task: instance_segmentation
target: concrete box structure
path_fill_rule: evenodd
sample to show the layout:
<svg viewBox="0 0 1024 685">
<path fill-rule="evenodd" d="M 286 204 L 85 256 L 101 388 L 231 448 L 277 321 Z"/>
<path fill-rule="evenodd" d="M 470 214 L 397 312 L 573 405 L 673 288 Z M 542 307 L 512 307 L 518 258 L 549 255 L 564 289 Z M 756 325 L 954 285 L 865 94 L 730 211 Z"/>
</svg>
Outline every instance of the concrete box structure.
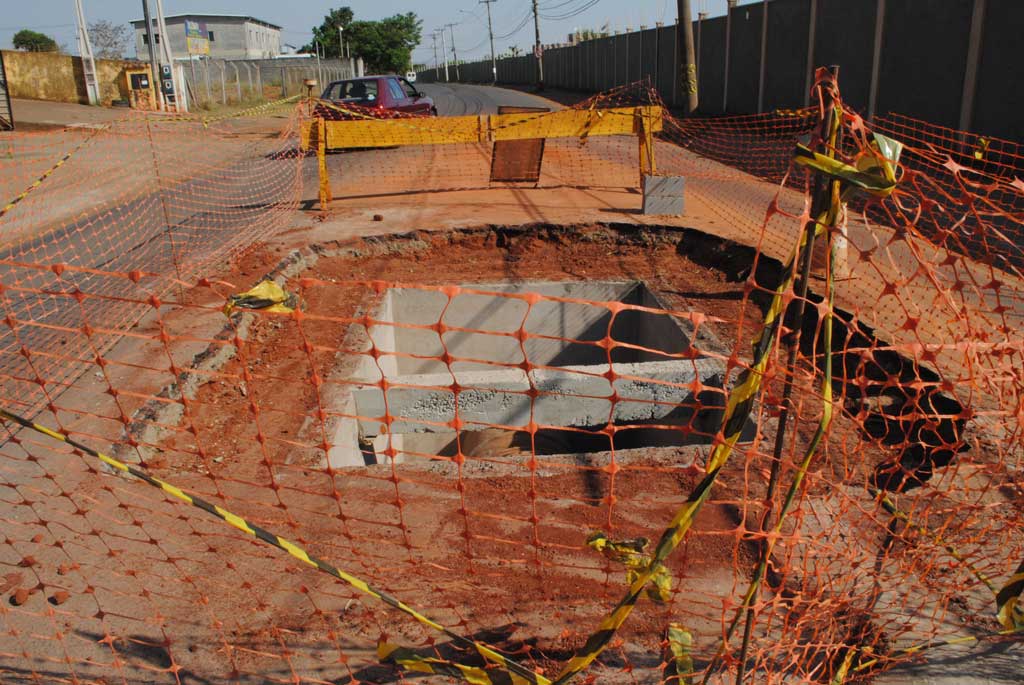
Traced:
<svg viewBox="0 0 1024 685">
<path fill-rule="evenodd" d="M 684 201 L 685 179 L 681 176 L 658 176 L 644 175 L 643 180 L 643 215 L 661 215 L 678 216 L 683 214 L 685 205 Z"/>
<path fill-rule="evenodd" d="M 518 284 L 473 285 L 450 298 L 437 290 L 388 289 L 376 307 L 369 329 L 354 324 L 343 347 L 361 351 L 359 365 L 334 385 L 343 391 L 327 403 L 337 409 L 328 461 L 331 467 L 361 466 L 393 458 L 399 463 L 409 455 L 441 455 L 461 435 L 481 431 L 521 433 L 533 422 L 551 435 L 561 433 L 551 454 L 591 452 L 573 438 L 611 423 L 625 427 L 629 446 L 669 446 L 708 442 L 718 428 L 724 406 L 725 368 L 721 361 L 693 350 L 718 350 L 719 342 L 702 327 L 696 331 L 689 320 L 639 308 L 609 308 L 603 301 L 660 310 L 656 296 L 640 282 L 535 282 Z M 528 293 L 546 296 L 541 299 L 518 295 Z"/>
<path fill-rule="evenodd" d="M 253 17 L 241 15 L 185 14 L 165 17 L 165 21 L 170 40 L 170 49 L 175 58 L 184 58 L 190 54 L 186 32 L 186 22 L 191 26 L 198 24 L 206 34 L 209 46 L 209 57 L 215 59 L 258 59 L 271 58 L 281 54 L 281 27 Z M 146 40 L 145 21 L 141 19 L 131 22 L 134 30 L 136 51 L 140 59 L 148 59 L 148 44 Z M 164 40 L 154 22 L 153 31 L 157 42 Z"/>
</svg>

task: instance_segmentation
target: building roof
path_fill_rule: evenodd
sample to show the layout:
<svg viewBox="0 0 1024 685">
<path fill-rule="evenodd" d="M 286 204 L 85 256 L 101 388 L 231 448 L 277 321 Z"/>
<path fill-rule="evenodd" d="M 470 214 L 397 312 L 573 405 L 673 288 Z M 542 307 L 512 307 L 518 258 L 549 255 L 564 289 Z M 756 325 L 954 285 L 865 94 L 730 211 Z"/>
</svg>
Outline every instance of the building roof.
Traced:
<svg viewBox="0 0 1024 685">
<path fill-rule="evenodd" d="M 282 30 L 281 26 L 247 15 L 219 14 L 204 14 L 189 13 L 164 16 L 166 21 L 177 19 L 191 19 L 198 20 L 221 19 L 240 19 L 263 25 L 273 29 Z M 129 22 L 137 28 L 145 25 L 145 19 L 140 19 Z"/>
</svg>

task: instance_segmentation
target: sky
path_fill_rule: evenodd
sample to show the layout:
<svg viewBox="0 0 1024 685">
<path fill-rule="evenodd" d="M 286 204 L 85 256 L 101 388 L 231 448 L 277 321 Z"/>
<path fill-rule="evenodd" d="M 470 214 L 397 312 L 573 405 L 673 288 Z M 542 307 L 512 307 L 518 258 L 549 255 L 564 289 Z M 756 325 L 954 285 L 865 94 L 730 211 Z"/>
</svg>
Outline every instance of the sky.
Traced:
<svg viewBox="0 0 1024 685">
<path fill-rule="evenodd" d="M 413 52 L 416 63 L 433 63 L 433 48 L 429 33 L 446 24 L 452 23 L 459 59 L 479 59 L 489 55 L 485 7 L 476 0 L 290 0 L 163 0 L 165 15 L 193 13 L 250 15 L 283 27 L 282 41 L 299 47 L 310 40 L 312 26 L 320 24 L 325 13 L 332 8 L 348 5 L 353 9 L 356 19 L 378 19 L 398 13 L 415 12 L 423 21 L 424 36 L 421 45 Z M 607 24 L 612 30 L 643 25 L 653 26 L 656 22 L 675 23 L 677 0 L 539 0 L 542 43 L 562 42 L 575 29 L 598 29 Z M 73 0 L 0 0 L 5 7 L 0 14 L 0 48 L 12 50 L 12 37 L 19 29 L 28 28 L 45 33 L 77 55 Z M 495 36 L 495 48 L 500 53 L 513 44 L 527 52 L 534 43 L 531 0 L 497 0 L 491 5 Z M 87 22 L 105 20 L 124 24 L 142 17 L 142 0 L 82 0 Z M 727 0 L 690 0 L 694 12 L 707 11 L 711 17 L 724 14 Z M 741 5 L 761 0 L 741 0 Z M 132 43 L 128 56 L 135 57 Z"/>
</svg>

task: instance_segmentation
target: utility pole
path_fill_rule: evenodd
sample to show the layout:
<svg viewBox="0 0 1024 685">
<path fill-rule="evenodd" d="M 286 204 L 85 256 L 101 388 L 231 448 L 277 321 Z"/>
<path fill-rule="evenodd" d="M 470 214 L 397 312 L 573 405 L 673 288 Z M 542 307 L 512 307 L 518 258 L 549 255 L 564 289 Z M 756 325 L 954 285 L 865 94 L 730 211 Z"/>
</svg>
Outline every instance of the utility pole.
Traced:
<svg viewBox="0 0 1024 685">
<path fill-rule="evenodd" d="M 82 5 L 82 0 L 75 0 L 78 28 L 78 40 L 80 53 L 86 85 L 87 96 L 91 105 L 96 105 L 100 104 L 99 88 L 96 76 L 95 63 Z"/>
<path fill-rule="evenodd" d="M 453 58 L 456 76 L 456 81 L 461 81 L 459 65 L 456 49 L 453 27 L 454 27 L 455 23 L 451 23 L 444 25 L 449 29 L 451 37 Z"/>
<path fill-rule="evenodd" d="M 538 4 L 538 0 L 532 0 L 532 6 L 534 18 L 535 30 L 535 46 L 534 50 L 537 63 L 537 91 L 544 91 L 543 53 L 540 38 Z"/>
<path fill-rule="evenodd" d="M 677 22 L 677 43 L 680 47 L 679 53 L 680 61 L 680 71 L 679 77 L 684 100 L 684 113 L 691 116 L 699 105 L 697 73 L 692 25 L 691 0 L 677 0 L 678 17 Z"/>
<path fill-rule="evenodd" d="M 497 83 L 497 73 L 493 31 L 490 5 L 497 0 L 479 0 L 480 3 L 485 4 L 487 10 L 488 26 L 492 67 L 492 83 Z"/>
<path fill-rule="evenodd" d="M 447 50 L 444 33 L 443 28 L 437 30 L 440 34 L 442 42 L 442 57 L 444 61 L 445 82 L 450 82 L 447 54 L 446 50 Z"/>
<path fill-rule="evenodd" d="M 161 62 L 162 66 L 160 77 L 161 86 L 165 85 L 165 81 L 171 85 L 165 89 L 165 103 L 173 106 L 175 111 L 181 111 L 181 98 L 183 91 L 178 81 L 174 64 L 173 53 L 171 49 L 170 40 L 165 21 L 165 16 L 163 8 L 163 0 L 156 0 L 155 4 L 156 12 L 156 20 L 159 33 L 164 37 L 160 44 Z"/>
<path fill-rule="evenodd" d="M 164 100 L 162 90 L 159 86 L 161 77 L 155 50 L 154 32 L 152 29 L 152 22 L 149 4 L 149 0 L 142 0 L 144 19 L 146 26 L 146 43 L 147 41 L 151 68 L 151 86 L 156 96 L 156 105 L 162 109 L 162 104 Z M 194 65 L 193 68 L 193 82 L 195 82 L 194 73 Z"/>
<path fill-rule="evenodd" d="M 767 57 L 768 19 L 769 5 L 768 0 L 763 0 L 762 11 L 761 39 L 760 52 L 760 64 L 757 112 L 763 112 L 766 93 Z"/>
</svg>

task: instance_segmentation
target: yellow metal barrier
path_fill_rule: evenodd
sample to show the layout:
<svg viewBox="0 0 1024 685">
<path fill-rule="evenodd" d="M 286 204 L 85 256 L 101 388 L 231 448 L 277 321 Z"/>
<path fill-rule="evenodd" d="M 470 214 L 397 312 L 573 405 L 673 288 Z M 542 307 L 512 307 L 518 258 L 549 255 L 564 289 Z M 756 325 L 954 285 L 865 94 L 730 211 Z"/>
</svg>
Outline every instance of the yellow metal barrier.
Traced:
<svg viewBox="0 0 1024 685">
<path fill-rule="evenodd" d="M 591 136 L 636 135 L 639 140 L 640 175 L 655 172 L 653 135 L 663 129 L 664 115 L 662 108 L 657 106 L 580 110 L 567 109 L 553 112 L 450 117 L 394 119 L 361 119 L 330 121 L 320 118 L 309 121 L 300 130 L 302 150 L 316 149 L 319 161 L 321 207 L 326 207 L 331 198 L 325 153 L 329 150 L 387 148 L 399 146 L 489 143 L 500 140 L 577 137 L 583 140 Z"/>
</svg>

